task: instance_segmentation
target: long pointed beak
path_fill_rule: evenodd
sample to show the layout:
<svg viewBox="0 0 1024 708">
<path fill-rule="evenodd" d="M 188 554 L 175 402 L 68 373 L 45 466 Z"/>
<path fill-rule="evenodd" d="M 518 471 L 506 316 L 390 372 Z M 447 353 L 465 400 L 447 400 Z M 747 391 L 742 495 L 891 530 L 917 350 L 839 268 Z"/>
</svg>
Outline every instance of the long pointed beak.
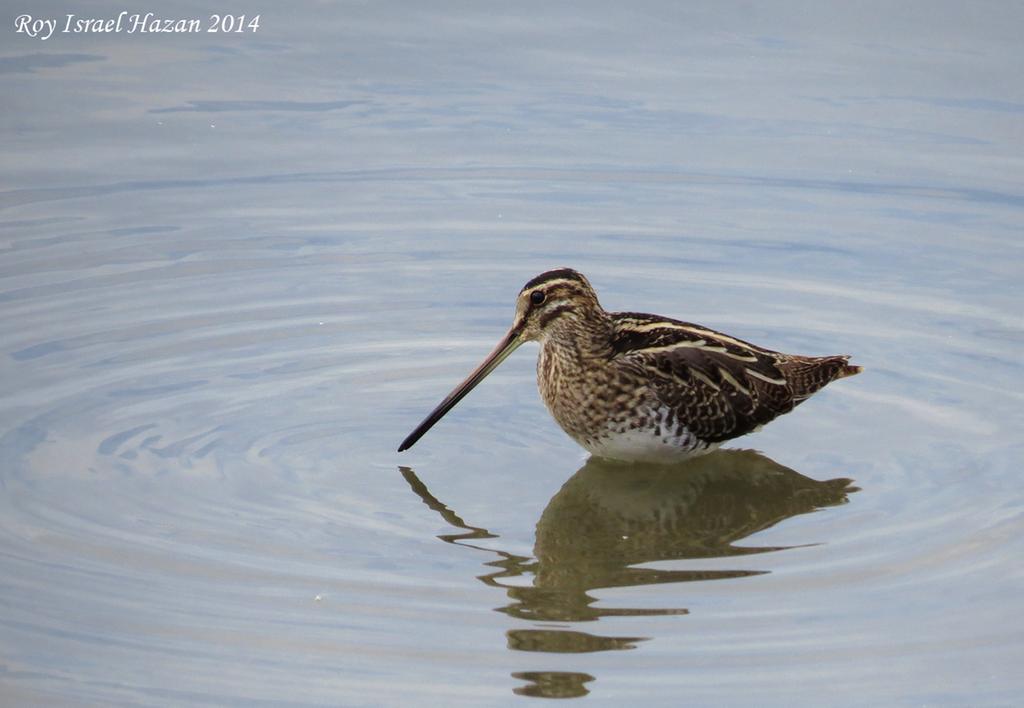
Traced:
<svg viewBox="0 0 1024 708">
<path fill-rule="evenodd" d="M 517 348 L 522 344 L 519 328 L 514 324 L 494 349 L 468 377 L 451 391 L 448 395 L 402 442 L 397 450 L 401 452 L 411 447 L 434 425 Z"/>
</svg>

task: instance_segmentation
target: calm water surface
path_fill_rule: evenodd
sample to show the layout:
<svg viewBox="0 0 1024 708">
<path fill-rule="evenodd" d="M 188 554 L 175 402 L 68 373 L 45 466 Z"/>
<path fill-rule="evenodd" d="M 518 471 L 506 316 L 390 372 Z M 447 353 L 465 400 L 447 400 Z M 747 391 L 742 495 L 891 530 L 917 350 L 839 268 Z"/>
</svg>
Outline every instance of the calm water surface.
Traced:
<svg viewBox="0 0 1024 708">
<path fill-rule="evenodd" d="M 715 5 L 451 6 L 443 11 L 416 4 L 279 6 L 255 1 L 244 12 L 263 14 L 257 35 L 56 35 L 45 43 L 13 33 L 13 8 L 0 35 L 0 133 L 0 702 L 6 705 L 507 704 L 567 695 L 607 704 L 1016 705 L 1024 693 L 1024 492 L 1021 488 L 1024 176 L 1023 12 L 1015 3 L 864 6 L 775 4 L 769 9 Z M 533 384 L 534 351 L 525 346 L 408 453 L 393 452 L 408 431 L 487 352 L 510 322 L 514 294 L 531 275 L 560 264 L 586 272 L 609 309 L 651 311 L 707 324 L 772 348 L 809 354 L 851 353 L 866 373 L 834 385 L 765 430 L 682 469 L 623 468 L 588 459 L 548 418 Z M 202 16 L 219 9 L 182 2 L 161 10 L 169 17 Z M 32 14 L 60 18 L 67 7 L 36 2 Z M 106 18 L 125 8 L 100 2 L 89 12 Z"/>
</svg>

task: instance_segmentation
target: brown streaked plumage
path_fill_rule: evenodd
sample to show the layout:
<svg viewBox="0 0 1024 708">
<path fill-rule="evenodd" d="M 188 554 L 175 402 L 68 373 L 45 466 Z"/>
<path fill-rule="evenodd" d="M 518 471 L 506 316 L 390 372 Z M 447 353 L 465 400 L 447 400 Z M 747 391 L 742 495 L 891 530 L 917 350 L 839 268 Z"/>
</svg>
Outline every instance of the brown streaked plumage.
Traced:
<svg viewBox="0 0 1024 708">
<path fill-rule="evenodd" d="M 790 410 L 832 381 L 861 372 L 845 355 L 814 357 L 791 355 L 762 348 L 703 326 L 648 314 L 605 312 L 587 278 L 572 269 L 559 268 L 530 279 L 518 296 L 513 325 L 492 353 L 400 444 L 399 451 L 406 450 L 524 341 L 539 341 L 538 384 L 544 401 L 556 421 L 574 440 L 596 456 L 629 461 L 669 462 L 713 450 L 724 441 L 749 433 Z"/>
</svg>

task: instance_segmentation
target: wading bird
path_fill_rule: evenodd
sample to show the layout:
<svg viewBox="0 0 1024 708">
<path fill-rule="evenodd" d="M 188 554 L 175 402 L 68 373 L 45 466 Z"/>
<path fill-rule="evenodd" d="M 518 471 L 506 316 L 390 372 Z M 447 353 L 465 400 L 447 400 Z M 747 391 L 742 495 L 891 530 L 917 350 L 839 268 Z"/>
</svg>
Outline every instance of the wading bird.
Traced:
<svg viewBox="0 0 1024 708">
<path fill-rule="evenodd" d="M 703 326 L 649 314 L 605 312 L 587 278 L 573 269 L 561 268 L 545 272 L 529 281 L 518 294 L 512 327 L 479 366 L 442 401 L 399 446 L 399 452 L 409 448 L 520 345 L 528 340 L 541 343 L 537 367 L 538 386 L 545 404 L 563 431 L 593 455 L 617 460 L 668 463 L 714 450 L 723 442 L 754 431 L 793 408 L 832 381 L 861 372 L 861 367 L 849 364 L 847 355 L 816 357 L 786 354 L 759 347 Z"/>
</svg>

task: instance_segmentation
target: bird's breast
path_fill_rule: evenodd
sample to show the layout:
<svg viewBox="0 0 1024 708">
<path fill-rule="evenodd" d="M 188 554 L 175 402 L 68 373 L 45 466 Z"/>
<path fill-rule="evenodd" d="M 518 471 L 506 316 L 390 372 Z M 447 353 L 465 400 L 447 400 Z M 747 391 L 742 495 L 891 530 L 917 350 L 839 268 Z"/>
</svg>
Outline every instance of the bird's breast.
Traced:
<svg viewBox="0 0 1024 708">
<path fill-rule="evenodd" d="M 612 361 L 590 360 L 552 346 L 542 346 L 538 360 L 538 385 L 544 402 L 560 427 L 581 446 L 597 456 L 626 461 L 672 462 L 706 452 L 718 446 L 703 442 L 687 428 L 674 411 L 660 401 L 645 381 L 641 381 L 628 371 L 615 367 Z"/>
</svg>

